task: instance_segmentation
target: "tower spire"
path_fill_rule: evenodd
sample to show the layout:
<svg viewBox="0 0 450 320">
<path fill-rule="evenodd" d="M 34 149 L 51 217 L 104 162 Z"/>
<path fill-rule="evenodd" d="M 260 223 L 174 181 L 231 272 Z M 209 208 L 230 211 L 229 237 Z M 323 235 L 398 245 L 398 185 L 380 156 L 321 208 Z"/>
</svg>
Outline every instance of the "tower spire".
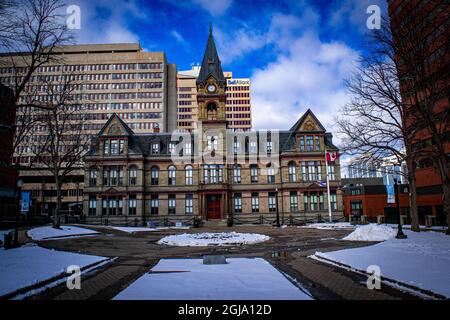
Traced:
<svg viewBox="0 0 450 320">
<path fill-rule="evenodd" d="M 222 70 L 220 58 L 219 58 L 214 39 L 212 32 L 212 22 L 210 22 L 209 31 L 209 35 L 199 75 L 197 79 L 197 84 L 203 83 L 211 76 L 213 76 L 217 82 L 221 83 L 225 83 L 226 81 Z"/>
</svg>

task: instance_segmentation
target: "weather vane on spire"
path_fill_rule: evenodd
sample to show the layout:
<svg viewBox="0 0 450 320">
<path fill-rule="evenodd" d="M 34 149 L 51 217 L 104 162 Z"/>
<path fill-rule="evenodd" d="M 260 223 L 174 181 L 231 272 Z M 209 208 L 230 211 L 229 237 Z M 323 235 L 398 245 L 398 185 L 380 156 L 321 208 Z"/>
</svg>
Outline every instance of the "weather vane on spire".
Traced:
<svg viewBox="0 0 450 320">
<path fill-rule="evenodd" d="M 212 21 L 210 21 L 209 28 L 209 32 L 212 33 Z"/>
</svg>

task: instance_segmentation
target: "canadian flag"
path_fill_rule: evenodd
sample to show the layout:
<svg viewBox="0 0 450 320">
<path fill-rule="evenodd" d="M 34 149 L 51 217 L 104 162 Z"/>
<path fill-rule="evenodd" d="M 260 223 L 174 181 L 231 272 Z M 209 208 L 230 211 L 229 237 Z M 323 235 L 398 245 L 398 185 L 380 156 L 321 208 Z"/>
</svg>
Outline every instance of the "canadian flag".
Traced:
<svg viewBox="0 0 450 320">
<path fill-rule="evenodd" d="M 326 154 L 326 158 L 327 162 L 333 162 L 337 160 L 339 156 L 339 153 L 334 151 L 327 151 Z"/>
</svg>

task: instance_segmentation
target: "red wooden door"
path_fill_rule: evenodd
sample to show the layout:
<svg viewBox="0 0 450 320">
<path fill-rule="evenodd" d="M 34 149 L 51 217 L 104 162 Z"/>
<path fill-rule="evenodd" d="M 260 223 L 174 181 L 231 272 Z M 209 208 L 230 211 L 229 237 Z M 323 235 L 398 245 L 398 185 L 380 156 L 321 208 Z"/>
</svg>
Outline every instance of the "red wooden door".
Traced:
<svg viewBox="0 0 450 320">
<path fill-rule="evenodd" d="M 214 201 L 210 200 L 209 202 L 208 200 L 208 219 L 220 219 L 220 200 L 218 201 Z"/>
</svg>

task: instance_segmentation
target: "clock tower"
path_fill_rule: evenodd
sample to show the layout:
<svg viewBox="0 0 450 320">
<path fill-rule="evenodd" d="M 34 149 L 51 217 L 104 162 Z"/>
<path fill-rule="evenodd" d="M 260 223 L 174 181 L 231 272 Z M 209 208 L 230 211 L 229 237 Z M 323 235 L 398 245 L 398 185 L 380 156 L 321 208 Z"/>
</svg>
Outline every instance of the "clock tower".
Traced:
<svg viewBox="0 0 450 320">
<path fill-rule="evenodd" d="M 199 114 L 198 118 L 202 123 L 203 126 L 210 124 L 214 124 L 217 126 L 223 126 L 226 130 L 226 116 L 225 111 L 226 95 L 225 91 L 226 87 L 226 80 L 224 76 L 219 57 L 217 51 L 212 32 L 212 28 L 210 25 L 208 40 L 199 75 L 196 82 L 197 88 L 197 97 Z"/>
</svg>

